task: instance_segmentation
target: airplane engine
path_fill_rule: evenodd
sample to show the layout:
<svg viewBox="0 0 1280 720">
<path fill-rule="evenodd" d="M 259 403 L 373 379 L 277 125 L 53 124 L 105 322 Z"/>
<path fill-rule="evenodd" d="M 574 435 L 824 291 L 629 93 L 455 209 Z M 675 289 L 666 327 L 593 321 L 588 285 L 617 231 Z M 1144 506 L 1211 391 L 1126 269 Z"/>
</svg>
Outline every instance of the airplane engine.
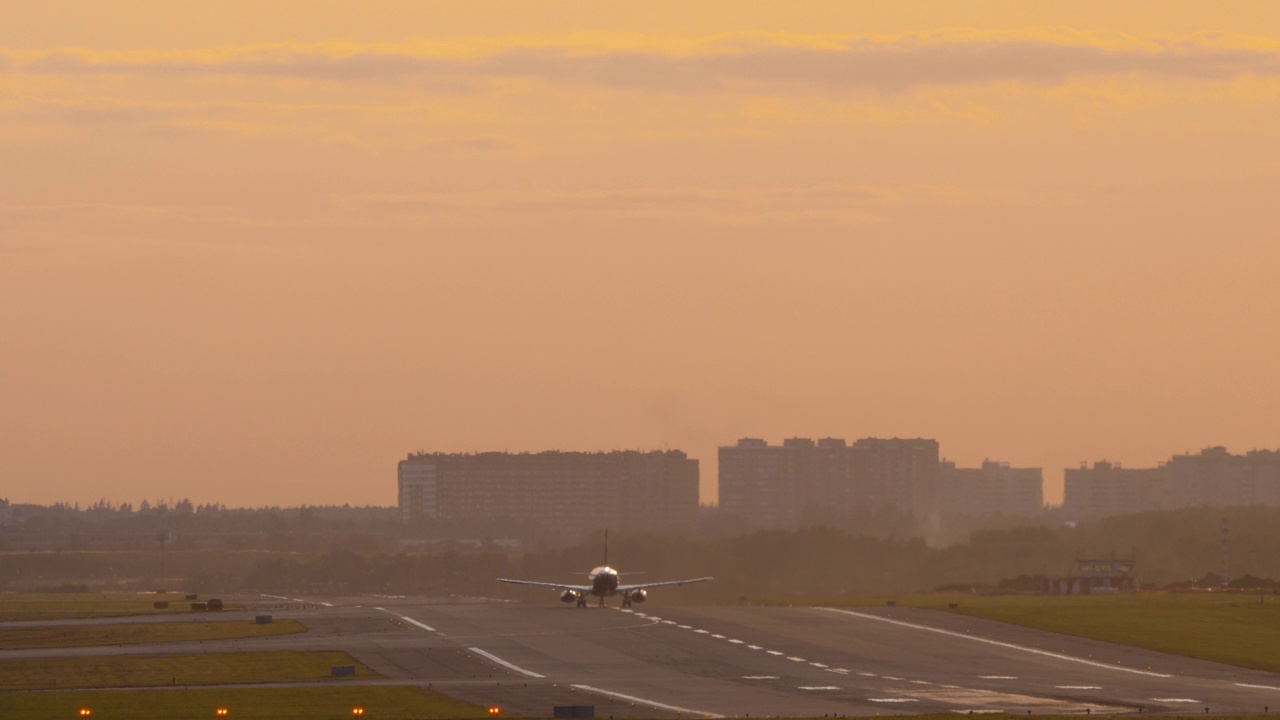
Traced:
<svg viewBox="0 0 1280 720">
<path fill-rule="evenodd" d="M 569 603 L 577 601 L 579 597 L 579 594 L 571 590 L 564 590 L 560 596 L 560 600 L 565 603 Z"/>
<path fill-rule="evenodd" d="M 634 603 L 640 603 L 644 602 L 647 596 L 647 591 L 643 589 L 631 591 L 630 600 Z"/>
</svg>

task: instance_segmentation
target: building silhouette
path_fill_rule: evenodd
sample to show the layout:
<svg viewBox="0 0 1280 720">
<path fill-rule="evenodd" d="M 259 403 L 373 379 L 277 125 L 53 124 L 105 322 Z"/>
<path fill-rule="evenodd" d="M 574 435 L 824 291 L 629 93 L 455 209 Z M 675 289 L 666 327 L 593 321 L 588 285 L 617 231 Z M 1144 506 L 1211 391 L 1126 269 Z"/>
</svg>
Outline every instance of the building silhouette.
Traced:
<svg viewBox="0 0 1280 720">
<path fill-rule="evenodd" d="M 694 525 L 698 510 L 698 462 L 679 451 L 559 452 L 517 453 L 487 452 L 472 454 L 414 453 L 398 463 L 399 510 L 405 523 L 486 523 L 514 529 L 540 530 L 613 528 L 660 529 Z"/>
<path fill-rule="evenodd" d="M 1223 446 L 1208 447 L 1197 454 L 1175 455 L 1168 461 L 1154 468 L 1127 468 L 1105 461 L 1066 470 L 1064 474 L 1064 512 L 1072 518 L 1087 518 L 1190 507 L 1224 507 L 1242 505 L 1280 505 L 1280 451 L 1254 450 L 1242 455 L 1232 455 Z"/>
<path fill-rule="evenodd" d="M 894 513 L 908 517 L 952 516 L 1031 515 L 1039 512 L 1042 504 L 1042 470 L 1011 468 L 1007 464 L 986 462 L 981 468 L 961 468 L 940 459 L 936 439 L 863 438 L 850 444 L 839 438 L 791 438 L 776 446 L 757 438 L 743 438 L 735 445 L 718 448 L 720 511 L 741 518 L 750 525 L 792 527 L 819 520 L 832 520 L 858 513 Z"/>
</svg>

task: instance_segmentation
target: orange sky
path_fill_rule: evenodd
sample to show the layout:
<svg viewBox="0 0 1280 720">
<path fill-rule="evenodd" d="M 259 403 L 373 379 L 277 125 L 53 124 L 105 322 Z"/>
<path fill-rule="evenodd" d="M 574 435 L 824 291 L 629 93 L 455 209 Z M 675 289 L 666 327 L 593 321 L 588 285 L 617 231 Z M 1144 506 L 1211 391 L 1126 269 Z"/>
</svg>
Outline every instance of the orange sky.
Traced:
<svg viewBox="0 0 1280 720">
<path fill-rule="evenodd" d="M 1280 240 L 1280 4 L 1264 3 L 647 3 L 643 4 L 224 2 L 21 3 L 0 23 L 0 496 L 23 502 L 188 498 L 232 504 L 394 503 L 395 462 L 410 450 L 682 448 L 703 462 L 703 501 L 715 501 L 715 447 L 748 436 L 926 436 L 964 466 L 989 458 L 1045 468 L 1048 500 L 1061 501 L 1061 468 L 1104 457 L 1137 467 L 1216 443 L 1237 451 L 1280 447 Z"/>
</svg>

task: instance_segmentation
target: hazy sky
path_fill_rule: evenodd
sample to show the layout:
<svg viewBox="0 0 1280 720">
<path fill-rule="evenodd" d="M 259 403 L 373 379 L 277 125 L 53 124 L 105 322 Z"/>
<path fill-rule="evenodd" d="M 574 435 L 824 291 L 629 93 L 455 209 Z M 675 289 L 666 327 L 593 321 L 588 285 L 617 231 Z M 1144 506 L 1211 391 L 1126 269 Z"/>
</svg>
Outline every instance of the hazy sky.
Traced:
<svg viewBox="0 0 1280 720">
<path fill-rule="evenodd" d="M 962 466 L 989 458 L 1045 468 L 1049 501 L 1061 501 L 1061 468 L 1106 457 L 1135 467 L 1218 443 L 1236 452 L 1280 443 L 1280 2 L 794 3 L 178 2 L 13 2 L 0 26 L 0 497 L 29 502 L 187 498 L 238 505 L 395 502 L 395 463 L 411 450 L 681 448 L 702 461 L 703 501 L 715 501 L 715 448 L 741 436 L 933 437 Z"/>
</svg>

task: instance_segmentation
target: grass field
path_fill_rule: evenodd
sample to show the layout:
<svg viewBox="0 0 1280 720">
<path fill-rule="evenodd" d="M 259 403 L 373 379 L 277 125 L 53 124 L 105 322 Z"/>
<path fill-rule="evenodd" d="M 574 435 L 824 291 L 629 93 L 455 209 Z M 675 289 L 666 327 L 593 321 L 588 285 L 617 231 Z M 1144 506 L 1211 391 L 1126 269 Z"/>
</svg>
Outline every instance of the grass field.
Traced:
<svg viewBox="0 0 1280 720">
<path fill-rule="evenodd" d="M 52 718 L 78 718 L 80 708 L 90 708 L 92 720 L 212 720 L 218 708 L 227 708 L 227 717 L 239 720 L 345 720 L 353 717 L 352 708 L 359 706 L 366 710 L 362 717 L 368 720 L 393 720 L 488 717 L 487 711 L 429 690 L 409 687 L 312 687 L 306 688 L 258 688 L 153 690 L 135 691 L 91 691 L 68 693 L 0 693 L 0 716 L 7 720 L 48 720 Z"/>
<path fill-rule="evenodd" d="M 268 624 L 258 624 L 252 621 L 233 620 L 208 622 L 180 622 L 44 627 L 20 627 L 0 628 L 0 649 L 13 649 L 98 646 L 130 644 L 235 639 L 274 636 L 304 632 L 306 628 L 296 620 L 276 620 Z"/>
<path fill-rule="evenodd" d="M 335 665 L 356 665 L 356 677 L 378 677 L 375 673 L 343 652 L 245 652 L 178 655 L 136 655 L 10 660 L 0 661 L 0 691 L 62 689 L 124 688 L 243 683 L 301 682 L 331 679 L 330 668 Z"/>
<path fill-rule="evenodd" d="M 1280 599 L 1268 595 L 1263 603 L 1258 595 L 1214 593 L 1143 593 L 1137 594 L 1077 596 L 1006 596 L 946 595 L 900 598 L 897 605 L 938 609 L 1050 631 L 1274 672 L 1280 672 Z M 948 610 L 949 603 L 954 603 L 959 607 Z"/>
<path fill-rule="evenodd" d="M 70 619 L 182 613 L 191 613 L 190 604 L 181 593 L 156 594 L 96 593 L 6 594 L 0 594 L 0 621 L 43 620 Z M 164 609 L 155 609 L 152 604 L 156 601 L 168 601 L 170 606 Z M 229 605 L 226 609 L 240 609 Z"/>
</svg>

